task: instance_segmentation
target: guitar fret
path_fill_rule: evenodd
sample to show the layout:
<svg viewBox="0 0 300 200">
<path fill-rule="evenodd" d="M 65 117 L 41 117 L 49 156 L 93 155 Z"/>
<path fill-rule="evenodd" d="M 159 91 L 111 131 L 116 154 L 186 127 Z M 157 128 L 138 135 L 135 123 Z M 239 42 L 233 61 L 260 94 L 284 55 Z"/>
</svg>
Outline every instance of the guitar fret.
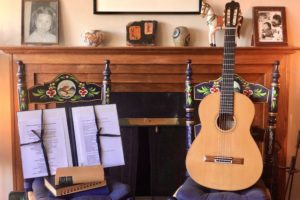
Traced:
<svg viewBox="0 0 300 200">
<path fill-rule="evenodd" d="M 222 107 L 221 110 L 230 110 L 228 111 L 232 110 L 233 106 L 233 104 L 225 104 L 227 105 L 221 104 Z"/>
<path fill-rule="evenodd" d="M 230 105 L 228 104 L 224 105 L 220 108 L 223 110 L 228 110 L 232 109 L 233 105 L 233 104 Z"/>
<path fill-rule="evenodd" d="M 226 102 L 231 103 L 232 105 L 233 101 L 231 100 L 232 98 L 228 98 L 228 97 L 222 96 L 224 98 L 221 100 L 221 102 L 224 102 L 226 100 Z M 225 98 L 225 99 L 224 99 Z"/>
<path fill-rule="evenodd" d="M 233 109 L 221 109 L 221 112 L 227 112 L 232 113 L 233 111 Z"/>
<path fill-rule="evenodd" d="M 221 108 L 221 113 L 226 113 L 230 114 L 233 113 L 233 109 L 229 110 L 230 109 L 226 110 L 222 110 Z"/>
<path fill-rule="evenodd" d="M 233 111 L 220 111 L 221 115 L 222 114 L 232 115 L 233 113 Z"/>
<path fill-rule="evenodd" d="M 233 102 L 225 102 L 227 103 L 224 102 L 220 104 L 224 105 L 223 106 L 223 108 L 226 108 L 227 105 L 227 108 L 231 108 L 233 106 Z"/>
</svg>

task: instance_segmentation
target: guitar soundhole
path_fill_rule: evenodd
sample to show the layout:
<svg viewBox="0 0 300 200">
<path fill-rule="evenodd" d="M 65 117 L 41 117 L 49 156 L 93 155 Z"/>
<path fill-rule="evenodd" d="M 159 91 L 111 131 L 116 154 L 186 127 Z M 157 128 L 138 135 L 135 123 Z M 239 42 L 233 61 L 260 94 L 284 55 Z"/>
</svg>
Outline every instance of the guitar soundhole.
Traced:
<svg viewBox="0 0 300 200">
<path fill-rule="evenodd" d="M 233 115 L 229 114 L 220 114 L 217 120 L 217 124 L 220 129 L 224 131 L 227 131 L 233 128 L 235 123 L 235 121 Z"/>
</svg>

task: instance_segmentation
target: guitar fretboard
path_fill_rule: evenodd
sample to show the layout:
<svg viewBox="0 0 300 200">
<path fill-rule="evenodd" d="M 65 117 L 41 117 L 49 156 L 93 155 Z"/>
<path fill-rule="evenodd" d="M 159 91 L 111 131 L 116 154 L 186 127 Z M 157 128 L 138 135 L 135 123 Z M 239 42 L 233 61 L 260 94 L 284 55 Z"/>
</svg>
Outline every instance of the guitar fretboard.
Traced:
<svg viewBox="0 0 300 200">
<path fill-rule="evenodd" d="M 221 114 L 226 114 L 233 115 L 234 87 L 234 77 L 235 55 L 235 37 L 236 31 L 235 27 L 226 27 L 225 31 L 224 46 L 224 55 L 223 68 L 222 75 L 221 92 L 220 113 Z"/>
</svg>

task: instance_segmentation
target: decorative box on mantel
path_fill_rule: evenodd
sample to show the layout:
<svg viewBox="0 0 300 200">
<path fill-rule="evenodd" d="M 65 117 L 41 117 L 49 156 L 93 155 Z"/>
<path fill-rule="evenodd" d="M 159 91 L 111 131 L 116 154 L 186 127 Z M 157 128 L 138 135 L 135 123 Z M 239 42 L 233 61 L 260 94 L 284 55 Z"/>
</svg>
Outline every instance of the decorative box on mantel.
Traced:
<svg viewBox="0 0 300 200">
<path fill-rule="evenodd" d="M 106 58 L 111 61 L 111 71 L 112 93 L 125 92 L 132 92 L 137 93 L 141 92 L 160 93 L 168 92 L 169 93 L 184 92 L 186 61 L 190 58 L 193 62 L 193 73 L 194 83 L 216 79 L 220 76 L 223 58 L 223 48 L 189 47 L 108 47 L 100 48 L 78 47 L 19 47 L 15 47 L 0 47 L 4 52 L 11 55 L 11 73 L 14 78 L 13 83 L 13 95 L 15 106 L 14 114 L 17 110 L 17 80 L 16 76 L 17 72 L 17 60 L 22 60 L 26 66 L 25 76 L 27 87 L 33 86 L 34 84 L 47 82 L 60 73 L 72 73 L 79 79 L 83 81 L 97 83 L 102 82 L 103 63 Z M 236 72 L 249 82 L 253 82 L 268 85 L 271 81 L 271 74 L 273 69 L 273 65 L 276 60 L 280 60 L 280 90 L 277 133 L 276 138 L 282 148 L 279 152 L 279 165 L 285 165 L 287 148 L 286 140 L 286 136 L 288 128 L 288 113 L 289 81 L 288 76 L 291 66 L 288 66 L 288 56 L 297 50 L 291 47 L 243 47 L 236 49 Z M 23 183 L 21 170 L 20 153 L 18 142 L 17 125 L 15 121 L 12 136 L 13 162 L 14 190 L 23 190 Z M 256 105 L 256 116 L 254 120 L 254 125 L 265 126 L 266 123 L 267 108 L 262 105 Z M 280 171 L 278 177 L 278 188 L 283 188 L 284 180 L 284 171 Z M 167 125 L 175 125 L 180 119 L 173 123 L 169 121 Z M 34 109 L 36 105 L 31 105 L 30 109 Z M 140 103 L 135 106 L 145 106 Z"/>
</svg>

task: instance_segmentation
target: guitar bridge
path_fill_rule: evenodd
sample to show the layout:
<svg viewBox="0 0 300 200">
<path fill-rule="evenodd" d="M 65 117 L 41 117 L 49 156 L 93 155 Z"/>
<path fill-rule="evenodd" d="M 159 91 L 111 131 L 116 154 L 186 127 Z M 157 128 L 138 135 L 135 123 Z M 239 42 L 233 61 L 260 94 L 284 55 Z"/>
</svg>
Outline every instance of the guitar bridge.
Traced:
<svg viewBox="0 0 300 200">
<path fill-rule="evenodd" d="M 242 164 L 240 165 L 244 164 L 244 160 L 243 158 L 239 158 L 223 156 L 215 156 L 207 155 L 204 157 L 204 161 L 207 162 L 211 162 L 223 164 Z"/>
</svg>

